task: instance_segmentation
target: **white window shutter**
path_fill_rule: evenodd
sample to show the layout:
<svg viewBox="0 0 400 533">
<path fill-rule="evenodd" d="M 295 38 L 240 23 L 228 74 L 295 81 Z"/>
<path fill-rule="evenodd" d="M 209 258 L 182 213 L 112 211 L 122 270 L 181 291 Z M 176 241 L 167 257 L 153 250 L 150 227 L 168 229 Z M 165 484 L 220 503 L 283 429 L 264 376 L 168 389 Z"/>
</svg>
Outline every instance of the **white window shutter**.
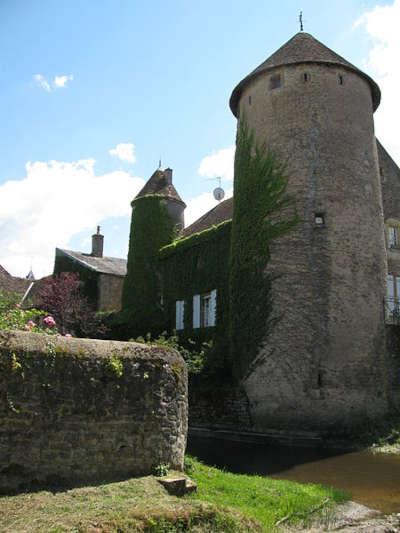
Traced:
<svg viewBox="0 0 400 533">
<path fill-rule="evenodd" d="M 184 302 L 183 300 L 179 300 L 177 301 L 176 302 L 176 330 L 180 330 L 184 329 Z"/>
<path fill-rule="evenodd" d="M 212 292 L 211 290 L 211 301 L 210 310 L 209 325 L 211 326 L 215 326 L 216 322 L 217 299 L 217 290 L 213 290 Z"/>
<path fill-rule="evenodd" d="M 391 312 L 393 312 L 395 306 L 394 297 L 394 276 L 389 274 L 387 277 L 387 287 L 388 303 L 388 307 Z"/>
<path fill-rule="evenodd" d="M 195 329 L 200 327 L 200 295 L 194 295 L 193 298 L 193 328 Z"/>
<path fill-rule="evenodd" d="M 390 248 L 396 246 L 396 240 L 397 242 L 396 234 L 396 230 L 394 227 L 390 226 L 389 225 L 388 232 L 388 243 Z"/>
</svg>

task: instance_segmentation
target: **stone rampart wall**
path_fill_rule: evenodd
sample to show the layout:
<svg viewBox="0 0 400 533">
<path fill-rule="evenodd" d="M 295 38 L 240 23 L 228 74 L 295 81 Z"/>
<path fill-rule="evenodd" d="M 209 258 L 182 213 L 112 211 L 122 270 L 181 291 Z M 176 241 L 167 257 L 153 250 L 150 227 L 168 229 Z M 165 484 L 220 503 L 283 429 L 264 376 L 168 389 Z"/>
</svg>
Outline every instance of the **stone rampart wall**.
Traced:
<svg viewBox="0 0 400 533">
<path fill-rule="evenodd" d="M 0 493 L 36 485 L 96 482 L 150 473 L 156 464 L 165 463 L 176 469 L 182 469 L 187 434 L 187 375 L 185 363 L 176 351 L 162 347 L 151 347 L 135 343 L 68 338 L 24 332 L 0 332 Z"/>
</svg>

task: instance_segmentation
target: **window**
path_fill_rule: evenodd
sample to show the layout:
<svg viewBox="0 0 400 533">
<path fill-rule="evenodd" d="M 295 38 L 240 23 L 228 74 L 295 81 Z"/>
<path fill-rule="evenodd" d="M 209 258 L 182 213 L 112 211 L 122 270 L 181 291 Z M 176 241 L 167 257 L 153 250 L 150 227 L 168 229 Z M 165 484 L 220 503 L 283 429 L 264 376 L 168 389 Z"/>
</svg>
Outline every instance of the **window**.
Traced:
<svg viewBox="0 0 400 533">
<path fill-rule="evenodd" d="M 397 248 L 398 246 L 398 231 L 396 227 L 390 226 L 388 228 L 388 247 L 391 248 Z"/>
<path fill-rule="evenodd" d="M 344 83 L 344 79 L 343 75 L 339 75 L 338 77 L 338 81 L 339 85 L 343 85 Z"/>
<path fill-rule="evenodd" d="M 250 107 L 252 104 L 252 97 L 250 94 L 248 97 L 248 103 Z"/>
<path fill-rule="evenodd" d="M 308 73 L 304 73 L 303 76 L 303 80 L 305 83 L 309 81 L 310 79 L 310 75 Z"/>
<path fill-rule="evenodd" d="M 275 89 L 280 87 L 282 83 L 281 78 L 281 74 L 273 74 L 269 79 L 269 88 L 270 90 Z"/>
<path fill-rule="evenodd" d="M 315 213 L 315 218 L 314 216 L 315 224 L 318 226 L 324 226 L 325 222 L 325 218 L 323 213 Z"/>
<path fill-rule="evenodd" d="M 400 318 L 400 277 L 395 274 L 387 274 L 387 303 L 386 308 L 388 313 L 390 317 L 395 317 Z"/>
<path fill-rule="evenodd" d="M 175 328 L 176 330 L 180 330 L 184 329 L 184 310 L 185 304 L 184 300 L 180 300 L 176 301 L 176 315 Z"/>
<path fill-rule="evenodd" d="M 213 291 L 200 295 L 193 296 L 193 327 L 194 329 L 202 327 L 211 327 L 215 326 L 216 320 L 216 299 L 217 291 L 213 289 Z"/>
</svg>

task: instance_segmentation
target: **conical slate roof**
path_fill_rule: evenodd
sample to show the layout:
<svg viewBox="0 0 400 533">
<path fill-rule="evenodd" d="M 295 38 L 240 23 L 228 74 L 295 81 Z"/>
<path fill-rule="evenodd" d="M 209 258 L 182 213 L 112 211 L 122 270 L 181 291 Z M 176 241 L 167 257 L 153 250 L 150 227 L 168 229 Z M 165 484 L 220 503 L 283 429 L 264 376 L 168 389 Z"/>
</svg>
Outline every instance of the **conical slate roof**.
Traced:
<svg viewBox="0 0 400 533">
<path fill-rule="evenodd" d="M 149 195 L 153 195 L 153 194 L 161 196 L 180 202 L 185 205 L 172 183 L 172 170 L 168 169 L 164 170 L 158 169 L 153 174 L 135 198 L 136 199 Z"/>
<path fill-rule="evenodd" d="M 309 34 L 304 32 L 299 32 L 241 81 L 235 88 L 232 93 L 230 100 L 230 107 L 234 115 L 237 116 L 239 99 L 243 90 L 251 80 L 264 73 L 277 67 L 294 64 L 311 63 L 337 65 L 357 73 L 369 83 L 371 89 L 374 111 L 379 106 L 381 94 L 378 86 L 370 77 Z"/>
</svg>

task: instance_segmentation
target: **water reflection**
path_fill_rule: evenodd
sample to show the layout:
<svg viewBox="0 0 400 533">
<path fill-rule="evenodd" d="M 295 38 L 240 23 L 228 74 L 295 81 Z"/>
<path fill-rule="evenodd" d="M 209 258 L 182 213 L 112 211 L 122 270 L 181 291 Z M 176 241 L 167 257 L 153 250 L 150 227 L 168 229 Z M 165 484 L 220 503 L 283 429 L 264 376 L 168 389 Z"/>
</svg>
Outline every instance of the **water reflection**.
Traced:
<svg viewBox="0 0 400 533">
<path fill-rule="evenodd" d="M 400 512 L 400 455 L 390 455 L 374 454 L 367 452 L 355 452 L 351 453 L 314 448 L 274 446 L 240 443 L 196 437 L 190 437 L 188 445 L 188 452 L 206 463 L 237 473 L 252 473 L 262 475 L 269 475 L 275 478 L 306 482 L 320 483 L 348 491 L 352 496 L 353 500 L 386 513 Z"/>
</svg>

